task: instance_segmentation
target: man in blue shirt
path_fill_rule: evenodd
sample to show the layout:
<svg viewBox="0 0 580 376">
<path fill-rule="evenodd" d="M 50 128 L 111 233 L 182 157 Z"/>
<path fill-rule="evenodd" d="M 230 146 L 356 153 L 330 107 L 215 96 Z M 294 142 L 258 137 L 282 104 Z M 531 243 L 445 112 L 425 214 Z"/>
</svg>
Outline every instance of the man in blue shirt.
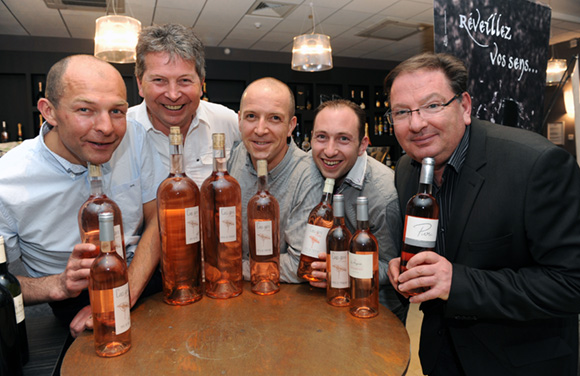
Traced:
<svg viewBox="0 0 580 376">
<path fill-rule="evenodd" d="M 165 173 L 148 142 L 141 126 L 126 122 L 127 103 L 125 86 L 121 76 L 112 65 L 87 55 L 76 55 L 61 60 L 52 67 L 47 77 L 46 98 L 39 100 L 38 107 L 46 121 L 38 137 L 27 141 L 0 158 L 0 235 L 4 236 L 9 260 L 20 258 L 29 276 L 18 276 L 26 305 L 49 302 L 56 316 L 70 324 L 73 336 L 78 335 L 88 325 L 92 325 L 87 290 L 90 267 L 93 259 L 83 257 L 83 253 L 94 249 L 94 245 L 81 244 L 77 220 L 78 210 L 91 193 L 87 175 L 87 162 L 102 165 L 104 190 L 121 208 L 129 272 L 131 301 L 132 306 L 143 292 L 155 270 L 159 259 L 159 241 L 156 206 L 156 190 Z"/>
</svg>

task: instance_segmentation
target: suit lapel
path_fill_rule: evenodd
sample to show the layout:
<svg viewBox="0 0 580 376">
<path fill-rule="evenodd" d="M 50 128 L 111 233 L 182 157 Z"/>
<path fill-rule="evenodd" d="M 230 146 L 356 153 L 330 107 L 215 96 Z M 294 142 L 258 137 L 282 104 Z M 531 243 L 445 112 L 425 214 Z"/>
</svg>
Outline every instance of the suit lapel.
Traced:
<svg viewBox="0 0 580 376">
<path fill-rule="evenodd" d="M 472 118 L 470 141 L 468 152 L 464 165 L 462 167 L 457 185 L 453 193 L 453 200 L 452 207 L 447 229 L 445 253 L 448 260 L 453 262 L 457 256 L 465 228 L 471 214 L 473 206 L 486 178 L 478 172 L 486 163 L 486 133 L 484 129 L 477 120 Z"/>
</svg>

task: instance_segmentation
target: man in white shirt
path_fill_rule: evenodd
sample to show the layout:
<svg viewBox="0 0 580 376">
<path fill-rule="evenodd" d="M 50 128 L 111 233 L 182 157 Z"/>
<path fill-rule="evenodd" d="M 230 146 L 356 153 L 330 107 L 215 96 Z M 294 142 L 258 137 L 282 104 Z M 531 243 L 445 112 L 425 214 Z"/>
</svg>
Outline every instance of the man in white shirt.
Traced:
<svg viewBox="0 0 580 376">
<path fill-rule="evenodd" d="M 168 135 L 171 126 L 179 126 L 184 139 L 185 172 L 200 187 L 213 170 L 212 133 L 224 133 L 226 137 L 226 155 L 229 159 L 231 148 L 241 139 L 236 113 L 224 106 L 200 100 L 203 93 L 203 84 L 205 80 L 205 58 L 204 47 L 191 28 L 174 24 L 148 26 L 141 31 L 137 47 L 137 59 L 135 69 L 140 95 L 145 99 L 141 104 L 130 108 L 128 112 L 128 119 L 133 119 L 147 129 L 147 136 L 157 151 L 168 172 L 170 164 Z"/>
</svg>

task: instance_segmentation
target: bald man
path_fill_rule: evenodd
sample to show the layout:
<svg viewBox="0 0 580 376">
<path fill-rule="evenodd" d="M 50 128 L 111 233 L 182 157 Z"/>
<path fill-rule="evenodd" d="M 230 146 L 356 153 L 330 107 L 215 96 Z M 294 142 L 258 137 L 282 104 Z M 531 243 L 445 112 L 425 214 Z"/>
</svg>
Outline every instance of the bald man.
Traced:
<svg viewBox="0 0 580 376">
<path fill-rule="evenodd" d="M 131 303 L 134 304 L 145 288 L 159 261 L 159 241 L 156 212 L 156 188 L 166 175 L 147 140 L 143 128 L 126 121 L 127 107 L 126 90 L 122 77 L 114 67 L 89 55 L 73 55 L 58 61 L 47 74 L 46 97 L 38 101 L 38 108 L 46 120 L 38 136 L 21 144 L 0 159 L 0 234 L 4 237 L 9 261 L 21 258 L 28 276 L 19 276 L 25 305 L 48 302 L 58 318 L 71 325 L 71 334 L 75 336 L 91 323 L 89 301 L 87 290 L 89 271 L 93 259 L 84 256 L 85 252 L 94 251 L 95 245 L 81 244 L 77 219 L 78 210 L 90 194 L 87 163 L 102 165 L 104 192 L 118 204 L 123 214 L 124 235 L 129 272 Z"/>
<path fill-rule="evenodd" d="M 258 190 L 257 177 L 257 160 L 267 160 L 269 192 L 279 201 L 280 210 L 280 282 L 297 283 L 305 282 L 296 275 L 309 212 L 319 203 L 324 182 L 320 176 L 311 176 L 307 154 L 298 148 L 292 140 L 291 135 L 297 121 L 294 112 L 295 105 L 293 93 L 286 84 L 276 79 L 267 77 L 255 81 L 248 86 L 242 96 L 238 116 L 242 142 L 234 150 L 228 162 L 228 171 L 240 184 L 242 192 L 243 250 L 244 279 L 249 280 L 250 276 L 249 265 L 249 247 L 247 221 L 247 203 Z"/>
</svg>

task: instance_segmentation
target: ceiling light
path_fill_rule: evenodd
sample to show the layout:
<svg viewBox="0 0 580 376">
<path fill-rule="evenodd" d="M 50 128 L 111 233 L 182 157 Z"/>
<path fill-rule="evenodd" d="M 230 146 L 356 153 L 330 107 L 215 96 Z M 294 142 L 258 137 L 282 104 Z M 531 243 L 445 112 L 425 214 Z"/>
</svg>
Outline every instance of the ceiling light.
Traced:
<svg viewBox="0 0 580 376">
<path fill-rule="evenodd" d="M 563 74 L 567 68 L 566 59 L 550 59 L 547 64 L 546 77 L 546 84 L 551 85 L 557 84 L 561 81 Z"/>
<path fill-rule="evenodd" d="M 332 60 L 332 51 L 330 43 L 330 36 L 322 34 L 315 34 L 315 23 L 313 3 L 310 3 L 312 15 L 312 34 L 305 34 L 294 37 L 293 41 L 292 58 L 292 69 L 297 71 L 318 72 L 332 69 L 333 65 Z"/>
<path fill-rule="evenodd" d="M 138 40 L 138 36 L 141 29 L 141 22 L 131 17 L 118 15 L 107 15 L 96 19 L 95 44 L 94 55 L 98 58 L 113 63 L 134 63 L 136 60 L 136 47 Z"/>
</svg>

